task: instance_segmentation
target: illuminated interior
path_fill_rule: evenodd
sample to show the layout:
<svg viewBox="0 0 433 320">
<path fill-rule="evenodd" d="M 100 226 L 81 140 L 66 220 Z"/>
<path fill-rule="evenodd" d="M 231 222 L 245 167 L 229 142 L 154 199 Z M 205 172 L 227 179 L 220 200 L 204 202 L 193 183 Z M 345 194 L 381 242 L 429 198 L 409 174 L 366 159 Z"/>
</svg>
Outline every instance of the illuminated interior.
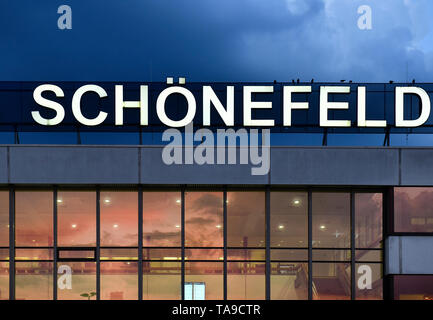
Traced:
<svg viewBox="0 0 433 320">
<path fill-rule="evenodd" d="M 104 300 L 199 299 L 297 300 L 384 299 L 382 233 L 383 193 L 379 191 L 359 190 L 248 190 L 145 190 L 101 189 L 88 190 L 50 189 L 30 190 L 0 191 L 0 298 L 59 300 L 98 299 Z M 430 188 L 395 188 L 396 225 L 405 230 L 429 230 L 431 215 L 429 209 L 416 214 L 415 201 L 425 201 L 433 196 Z M 428 298 L 432 294 L 422 289 L 410 294 L 410 281 L 396 278 L 399 284 L 399 298 Z M 365 269 L 371 272 L 372 280 L 370 288 L 364 288 L 362 276 Z M 15 205 L 13 211 L 9 206 L 11 199 Z M 15 241 L 14 246 L 10 245 L 11 236 Z M 12 220 L 15 229 L 9 228 Z M 423 218 L 424 224 L 415 219 Z"/>
</svg>

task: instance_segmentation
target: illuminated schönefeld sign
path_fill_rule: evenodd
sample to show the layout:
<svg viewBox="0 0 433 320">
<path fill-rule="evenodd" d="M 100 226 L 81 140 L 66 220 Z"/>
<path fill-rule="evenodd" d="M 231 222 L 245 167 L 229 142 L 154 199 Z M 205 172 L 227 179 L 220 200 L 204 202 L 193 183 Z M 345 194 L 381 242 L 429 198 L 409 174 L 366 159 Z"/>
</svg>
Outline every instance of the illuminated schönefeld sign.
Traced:
<svg viewBox="0 0 433 320">
<path fill-rule="evenodd" d="M 169 128 L 184 127 L 192 121 L 194 128 L 207 127 L 212 130 L 220 128 L 269 128 L 271 132 L 356 133 L 433 133 L 433 117 L 430 112 L 433 95 L 433 84 L 427 83 L 412 84 L 380 83 L 294 83 L 265 82 L 255 83 L 240 82 L 228 83 L 182 82 L 178 84 L 157 82 L 0 82 L 0 131 L 128 131 L 161 132 Z"/>
<path fill-rule="evenodd" d="M 272 97 L 267 101 L 254 98 L 262 94 L 273 95 L 275 85 L 242 85 L 240 92 L 241 96 L 236 99 L 235 89 L 234 85 L 226 85 L 223 91 L 220 86 L 219 91 L 224 93 L 224 99 L 218 96 L 212 85 L 201 85 L 201 90 L 196 94 L 198 90 L 193 91 L 184 86 L 177 85 L 167 86 L 159 91 L 151 103 L 149 97 L 149 85 L 135 85 L 139 98 L 135 101 L 125 100 L 123 85 L 114 85 L 114 125 L 123 126 L 125 109 L 139 109 L 139 125 L 144 126 L 149 126 L 149 113 L 155 110 L 157 117 L 161 124 L 170 127 L 184 127 L 191 122 L 197 123 L 197 115 L 201 115 L 199 123 L 205 126 L 211 126 L 214 120 L 211 116 L 215 111 L 222 125 L 230 127 L 235 125 L 235 108 L 242 108 L 242 126 L 249 127 L 275 127 L 275 119 L 266 116 L 265 110 L 271 115 L 274 108 L 282 110 L 282 127 L 291 127 L 293 123 L 292 118 L 292 112 L 306 112 L 311 108 L 317 108 L 319 116 L 317 126 L 322 127 L 344 128 L 353 126 L 360 127 L 383 128 L 388 126 L 387 119 L 367 119 L 367 93 L 366 86 L 359 85 L 355 88 L 345 85 L 322 85 L 318 87 L 318 103 L 314 105 L 308 102 L 308 97 L 312 92 L 312 85 L 282 85 L 281 99 L 276 103 Z M 61 100 L 66 96 L 63 90 L 59 85 L 49 84 L 43 84 L 36 87 L 33 92 L 33 97 L 39 108 L 31 111 L 32 120 L 43 126 L 55 126 L 61 124 L 65 117 L 65 108 L 70 108 L 75 119 L 80 124 L 86 126 L 99 126 L 107 120 L 108 113 L 100 109 L 94 117 L 86 116 L 85 108 L 88 107 L 82 102 L 85 96 L 96 94 L 99 99 L 106 99 L 110 95 L 104 87 L 94 84 L 86 84 L 79 87 L 73 92 L 71 101 Z M 394 86 L 394 126 L 408 128 L 418 127 L 424 125 L 430 117 L 431 104 L 428 92 L 419 86 Z M 410 96 L 418 100 L 419 109 L 415 117 L 405 118 L 405 98 Z M 181 98 L 184 102 L 184 111 L 177 110 L 177 120 L 170 116 L 168 101 L 171 97 Z M 344 119 L 331 119 L 330 112 L 338 110 L 342 111 L 356 108 L 356 121 L 349 116 Z M 356 101 L 352 104 L 342 99 L 335 99 L 335 95 L 349 94 L 356 90 Z M 41 114 L 41 110 L 51 110 L 51 116 L 47 117 Z M 303 101 L 295 100 L 294 96 L 300 94 L 307 99 Z M 254 118 L 253 111 L 262 111 L 261 118 Z M 198 112 L 198 102 L 200 98 L 201 112 Z M 50 94 L 55 98 L 47 98 Z M 240 106 L 235 101 L 241 101 Z M 369 108 L 379 107 L 370 105 Z"/>
</svg>

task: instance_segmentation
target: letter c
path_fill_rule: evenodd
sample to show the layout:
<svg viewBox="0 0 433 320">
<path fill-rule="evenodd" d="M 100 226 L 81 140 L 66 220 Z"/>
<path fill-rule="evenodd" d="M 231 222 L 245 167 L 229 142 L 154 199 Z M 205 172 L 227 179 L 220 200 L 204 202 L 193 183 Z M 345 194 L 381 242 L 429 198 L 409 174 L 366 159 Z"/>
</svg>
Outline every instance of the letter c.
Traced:
<svg viewBox="0 0 433 320">
<path fill-rule="evenodd" d="M 96 126 L 102 123 L 107 117 L 107 113 L 101 111 L 95 119 L 89 119 L 84 117 L 81 111 L 81 99 L 83 95 L 87 92 L 94 92 L 98 94 L 100 98 L 107 97 L 107 93 L 102 87 L 95 85 L 84 85 L 78 89 L 74 94 L 72 101 L 72 111 L 77 121 L 84 125 L 91 126 Z"/>
</svg>

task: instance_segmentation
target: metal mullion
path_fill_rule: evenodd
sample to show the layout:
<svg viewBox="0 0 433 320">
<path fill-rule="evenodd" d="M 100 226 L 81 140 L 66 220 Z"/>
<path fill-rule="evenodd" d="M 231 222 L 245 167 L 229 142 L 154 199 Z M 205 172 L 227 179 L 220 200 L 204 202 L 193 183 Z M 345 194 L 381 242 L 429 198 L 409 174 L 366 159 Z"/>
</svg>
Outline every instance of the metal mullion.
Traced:
<svg viewBox="0 0 433 320">
<path fill-rule="evenodd" d="M 271 277 L 270 248 L 270 229 L 271 231 L 270 222 L 270 188 L 268 184 L 265 193 L 265 229 L 266 227 L 265 236 L 265 261 L 266 259 L 265 266 L 265 287 L 266 285 L 265 297 L 266 301 L 271 299 L 271 287 L 270 281 Z"/>
<path fill-rule="evenodd" d="M 223 261 L 219 260 L 200 259 L 199 259 L 193 259 L 189 260 L 186 261 L 190 262 L 208 262 L 223 263 Z M 229 261 L 232 262 L 264 262 L 262 261 L 253 261 L 247 260 L 249 261 L 240 260 L 236 260 L 234 261 Z M 163 261 L 167 262 L 167 260 L 149 260 L 152 261 Z M 175 260 L 174 260 L 172 261 L 177 261 Z"/>
<path fill-rule="evenodd" d="M 298 260 L 294 259 L 296 260 L 272 260 L 273 263 L 308 263 L 308 260 Z M 255 262 L 257 261 L 252 261 Z M 258 260 L 257 262 L 259 262 Z"/>
<path fill-rule="evenodd" d="M 57 233 L 58 229 L 57 220 L 57 204 L 58 192 L 57 187 L 54 187 L 53 194 L 53 300 L 57 300 L 57 258 L 58 260 L 57 251 Z"/>
<path fill-rule="evenodd" d="M 331 263 L 340 264 L 349 263 L 352 261 L 350 260 L 314 260 L 314 263 Z"/>
<path fill-rule="evenodd" d="M 9 192 L 9 300 L 15 300 L 15 191 L 13 187 L 10 187 Z"/>
<path fill-rule="evenodd" d="M 310 187 L 308 190 L 308 299 L 311 300 L 313 299 L 313 293 L 312 288 L 313 284 L 312 275 L 312 192 Z"/>
<path fill-rule="evenodd" d="M 53 260 L 45 259 L 34 260 L 22 259 L 24 260 L 19 259 L 15 261 L 20 262 L 51 262 L 52 264 Z"/>
<path fill-rule="evenodd" d="M 100 264 L 100 188 L 98 187 L 96 191 L 96 294 L 97 292 L 96 299 L 99 300 L 101 296 L 100 291 L 101 286 L 100 279 L 101 279 L 100 272 L 101 271 Z"/>
<path fill-rule="evenodd" d="M 390 235 L 395 234 L 394 231 L 394 187 L 388 187 L 382 194 L 382 240 L 383 244 L 382 249 L 382 272 L 384 285 L 383 288 L 383 300 L 394 300 L 393 276 L 389 275 L 384 275 L 387 268 L 387 262 L 385 258 L 385 253 L 386 247 L 384 244 L 385 239 Z"/>
<path fill-rule="evenodd" d="M 208 250 L 215 249 L 224 250 L 224 246 L 222 247 L 190 247 L 186 246 L 185 248 L 187 249 L 196 250 Z M 232 248 L 235 249 L 242 249 L 244 248 L 237 247 Z M 168 248 L 170 247 L 158 247 L 162 249 Z M 152 248 L 159 248 L 157 247 L 149 247 Z M 172 247 L 175 249 L 178 247 Z"/>
<path fill-rule="evenodd" d="M 227 236 L 227 189 L 228 188 L 224 187 L 223 196 L 223 244 L 224 248 L 223 255 L 223 299 L 227 301 L 227 243 L 228 245 Z"/>
<path fill-rule="evenodd" d="M 143 300 L 143 191 L 141 186 L 140 185 L 138 192 L 138 248 L 139 252 L 138 253 L 138 273 L 139 271 L 138 278 L 138 300 Z"/>
<path fill-rule="evenodd" d="M 184 300 L 185 298 L 184 286 L 185 282 L 185 187 L 182 187 L 181 192 L 181 300 Z"/>
<path fill-rule="evenodd" d="M 352 191 L 350 194 L 350 222 L 351 242 L 351 299 L 355 301 L 355 193 Z"/>
</svg>

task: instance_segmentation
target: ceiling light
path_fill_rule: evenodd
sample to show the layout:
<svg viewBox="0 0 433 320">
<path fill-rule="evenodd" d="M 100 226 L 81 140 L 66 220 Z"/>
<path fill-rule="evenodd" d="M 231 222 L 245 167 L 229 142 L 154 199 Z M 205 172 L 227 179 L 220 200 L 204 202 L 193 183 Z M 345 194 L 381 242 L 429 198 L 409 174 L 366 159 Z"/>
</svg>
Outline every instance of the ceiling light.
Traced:
<svg viewBox="0 0 433 320">
<path fill-rule="evenodd" d="M 72 224 L 71 226 L 72 228 L 76 228 L 77 226 L 77 224 Z"/>
<path fill-rule="evenodd" d="M 282 230 L 280 229 L 284 229 L 284 225 L 280 225 L 279 224 L 278 229 Z"/>
<path fill-rule="evenodd" d="M 321 229 L 323 230 L 327 228 L 326 227 L 325 225 L 321 225 L 320 228 Z"/>
<path fill-rule="evenodd" d="M 114 228 L 118 228 L 119 225 L 118 224 L 114 224 L 113 227 Z"/>
</svg>

